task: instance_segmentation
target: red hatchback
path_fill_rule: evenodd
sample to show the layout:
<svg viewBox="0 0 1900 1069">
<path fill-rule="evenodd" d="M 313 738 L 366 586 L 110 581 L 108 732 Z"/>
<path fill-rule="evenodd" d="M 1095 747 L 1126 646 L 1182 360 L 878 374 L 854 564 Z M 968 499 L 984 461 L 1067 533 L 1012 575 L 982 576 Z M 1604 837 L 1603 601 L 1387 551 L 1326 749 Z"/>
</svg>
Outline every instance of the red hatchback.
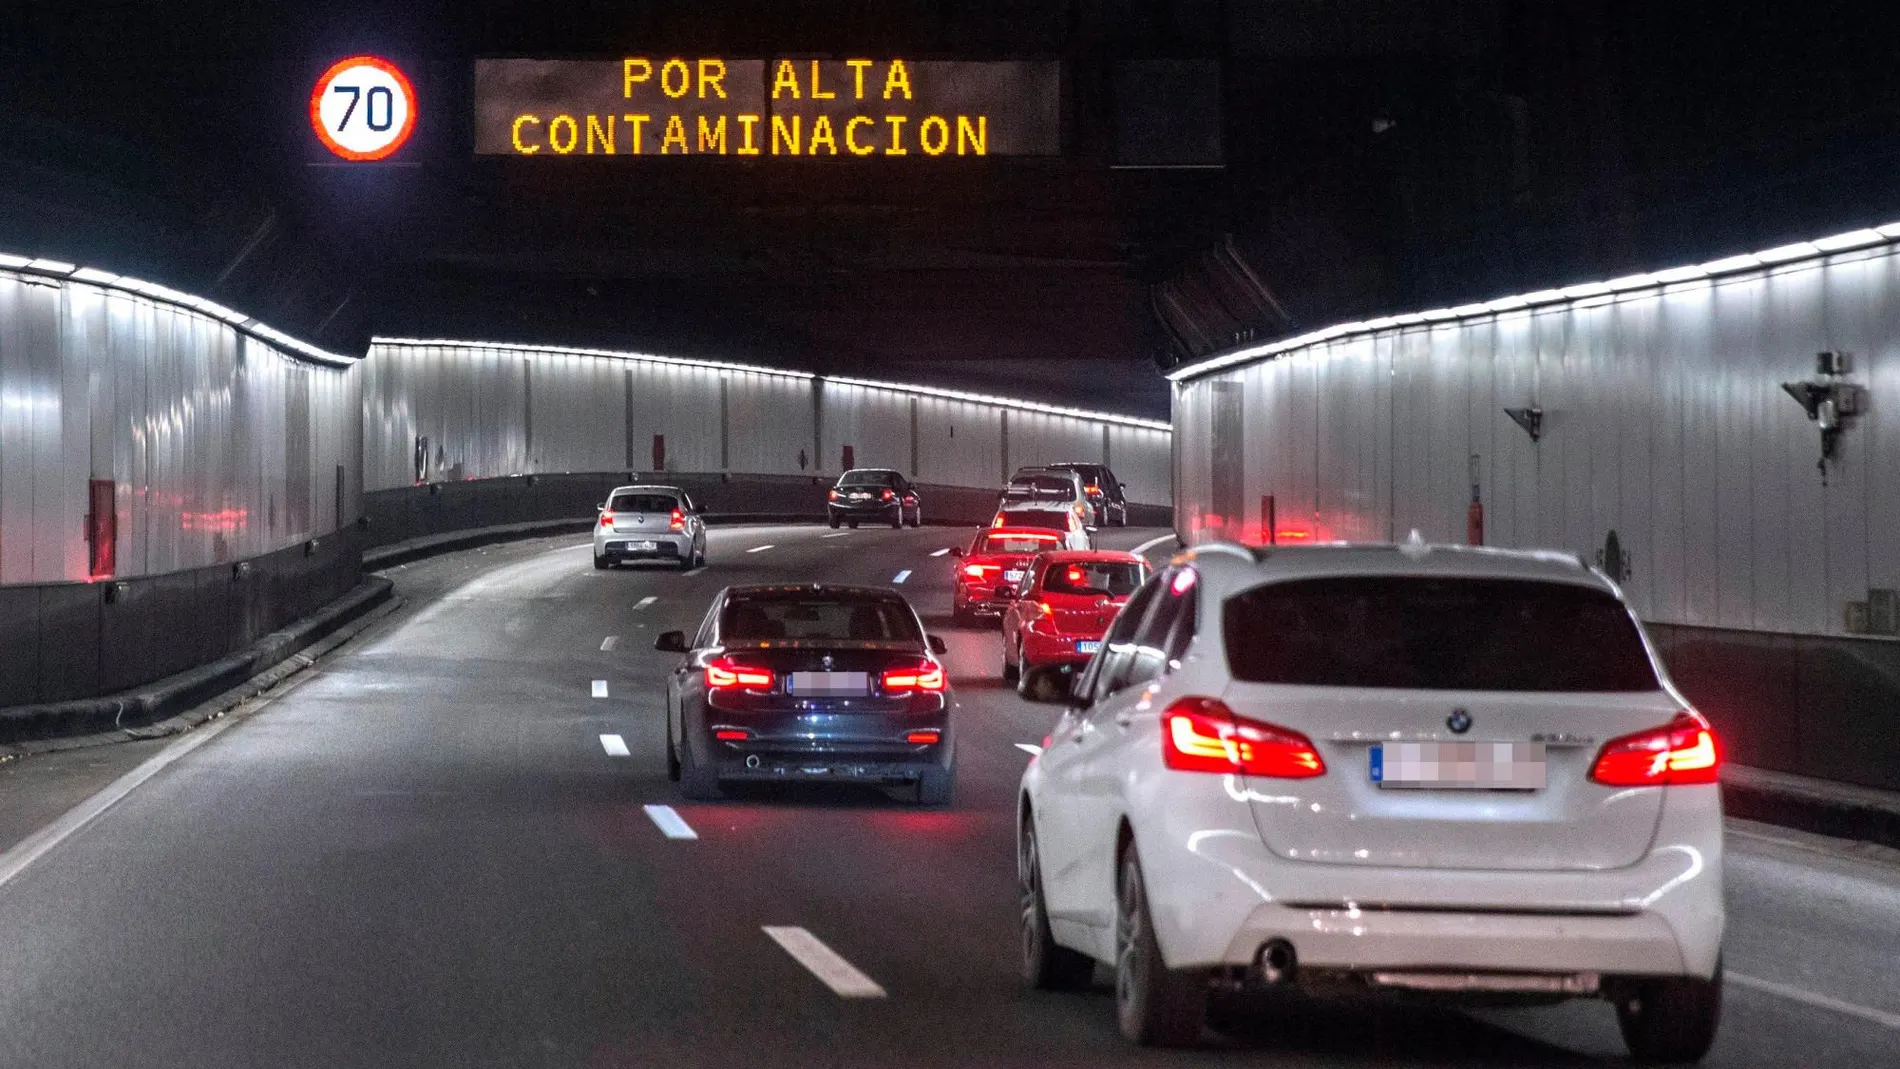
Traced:
<svg viewBox="0 0 1900 1069">
<path fill-rule="evenodd" d="M 1129 596 L 1150 576 L 1145 559 L 1130 552 L 1099 551 L 1057 551 L 1038 555 L 1030 564 L 1004 612 L 1002 624 L 1004 679 L 1015 679 L 1020 694 L 1036 699 L 1046 676 L 1067 675 L 1086 664 L 1099 648 L 1104 634 Z"/>
<path fill-rule="evenodd" d="M 1010 602 L 998 596 L 998 587 L 1017 585 L 1031 559 L 1038 553 L 1061 548 L 1063 535 L 1058 530 L 993 527 L 978 532 L 968 550 L 952 549 L 952 555 L 957 558 L 956 583 L 953 601 L 953 622 L 959 626 L 970 626 L 980 616 L 1000 615 Z"/>
</svg>

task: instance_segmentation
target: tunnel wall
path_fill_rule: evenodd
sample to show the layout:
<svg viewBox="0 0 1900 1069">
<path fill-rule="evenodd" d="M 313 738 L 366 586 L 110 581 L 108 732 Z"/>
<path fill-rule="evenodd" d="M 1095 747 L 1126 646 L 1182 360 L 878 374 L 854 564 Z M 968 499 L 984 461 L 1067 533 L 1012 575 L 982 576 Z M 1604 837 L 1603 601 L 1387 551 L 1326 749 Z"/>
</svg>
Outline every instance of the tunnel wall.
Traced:
<svg viewBox="0 0 1900 1069">
<path fill-rule="evenodd" d="M 360 559 L 355 530 L 361 487 L 361 389 L 355 364 L 286 339 L 274 344 L 270 328 L 208 302 L 106 273 L 8 257 L 0 274 L 0 706 L 63 700 L 141 684 L 232 652 L 348 590 L 358 579 Z"/>
<path fill-rule="evenodd" d="M 1403 539 L 1413 527 L 1433 541 L 1464 542 L 1476 468 L 1486 544 L 1575 550 L 1619 578 L 1634 608 L 1654 629 L 1680 685 L 1726 733 L 1736 759 L 1752 765 L 1900 788 L 1900 652 L 1890 592 L 1900 585 L 1900 381 L 1900 260 L 1887 229 L 1654 275 L 1333 329 L 1265 352 L 1229 354 L 1232 364 L 1178 372 L 1174 420 L 1180 453 L 1175 499 L 1178 531 L 1189 543 L 1222 536 L 1265 541 L 1265 497 L 1272 495 L 1277 542 Z M 1849 353 L 1849 380 L 1866 388 L 1866 412 L 1851 418 L 1823 480 L 1819 430 L 1780 384 L 1813 378 L 1820 350 Z M 1535 441 L 1504 409 L 1541 407 L 1541 436 Z M 1852 618 L 1873 604 L 1871 626 Z"/>
<path fill-rule="evenodd" d="M 1057 461 L 1110 462 L 1152 519 L 1170 503 L 1169 432 L 1165 424 L 918 387 L 636 354 L 466 342 L 429 342 L 377 339 L 364 366 L 365 484 L 384 508 L 398 489 L 459 482 L 620 473 L 728 476 L 759 477 L 763 487 L 775 480 L 828 479 L 843 470 L 847 445 L 855 467 L 895 467 L 928 486 L 993 493 L 1016 466 Z M 526 482 L 455 492 L 494 500 L 528 498 Z M 427 470 L 416 471 L 417 439 L 427 437 Z M 538 505 L 509 505 L 510 515 Z M 801 503 L 819 500 L 801 489 Z"/>
</svg>

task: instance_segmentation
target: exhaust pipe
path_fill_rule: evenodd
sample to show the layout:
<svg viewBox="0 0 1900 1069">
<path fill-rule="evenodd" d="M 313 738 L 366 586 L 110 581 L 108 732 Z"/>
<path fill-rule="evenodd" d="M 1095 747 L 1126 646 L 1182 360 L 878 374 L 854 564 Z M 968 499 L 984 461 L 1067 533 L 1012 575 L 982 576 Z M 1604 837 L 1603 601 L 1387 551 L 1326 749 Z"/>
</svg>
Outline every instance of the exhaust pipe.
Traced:
<svg viewBox="0 0 1900 1069">
<path fill-rule="evenodd" d="M 745 764 L 748 769 L 756 769 L 761 765 L 760 757 L 756 754 L 747 756 Z"/>
<path fill-rule="evenodd" d="M 1263 945 L 1258 952 L 1255 965 L 1255 976 L 1263 986 L 1276 986 L 1293 981 L 1297 971 L 1297 956 L 1294 946 L 1285 938 L 1276 938 Z"/>
</svg>

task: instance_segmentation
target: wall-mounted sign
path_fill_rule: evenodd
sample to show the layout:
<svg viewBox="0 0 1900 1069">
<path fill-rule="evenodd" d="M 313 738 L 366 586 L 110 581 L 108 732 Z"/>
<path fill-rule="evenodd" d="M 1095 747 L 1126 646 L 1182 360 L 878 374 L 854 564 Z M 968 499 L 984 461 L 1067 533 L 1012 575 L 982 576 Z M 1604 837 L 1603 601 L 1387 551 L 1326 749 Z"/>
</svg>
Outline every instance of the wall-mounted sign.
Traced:
<svg viewBox="0 0 1900 1069">
<path fill-rule="evenodd" d="M 503 59 L 477 61 L 475 76 L 477 154 L 520 156 L 689 156 L 861 158 L 1052 155 L 1060 152 L 1060 65 L 1054 61 L 979 62 L 889 59 L 732 59 L 696 56 L 638 56 L 598 61 Z"/>
<path fill-rule="evenodd" d="M 410 80 L 393 64 L 379 57 L 364 55 L 341 60 L 324 72 L 317 80 L 309 102 L 309 118 L 316 136 L 331 153 L 349 161 L 373 161 L 387 158 L 400 149 L 413 133 L 417 115 L 417 98 Z"/>
</svg>

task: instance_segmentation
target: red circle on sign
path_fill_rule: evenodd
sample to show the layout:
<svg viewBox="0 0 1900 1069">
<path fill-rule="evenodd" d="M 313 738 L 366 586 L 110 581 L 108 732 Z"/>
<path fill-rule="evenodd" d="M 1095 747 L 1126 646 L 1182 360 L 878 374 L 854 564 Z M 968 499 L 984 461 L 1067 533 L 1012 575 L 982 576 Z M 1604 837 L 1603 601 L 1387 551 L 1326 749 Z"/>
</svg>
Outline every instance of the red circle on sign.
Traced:
<svg viewBox="0 0 1900 1069">
<path fill-rule="evenodd" d="M 343 159 L 362 162 L 384 159 L 399 150 L 407 141 L 413 131 L 417 112 L 415 91 L 404 73 L 392 63 L 377 56 L 361 55 L 341 60 L 331 66 L 316 81 L 309 103 L 310 126 L 328 150 Z M 358 151 L 339 143 L 322 122 L 320 110 L 324 95 L 334 80 L 349 71 L 360 67 L 370 67 L 388 75 L 401 89 L 406 105 L 403 121 L 395 136 L 387 143 L 371 151 Z"/>
</svg>

